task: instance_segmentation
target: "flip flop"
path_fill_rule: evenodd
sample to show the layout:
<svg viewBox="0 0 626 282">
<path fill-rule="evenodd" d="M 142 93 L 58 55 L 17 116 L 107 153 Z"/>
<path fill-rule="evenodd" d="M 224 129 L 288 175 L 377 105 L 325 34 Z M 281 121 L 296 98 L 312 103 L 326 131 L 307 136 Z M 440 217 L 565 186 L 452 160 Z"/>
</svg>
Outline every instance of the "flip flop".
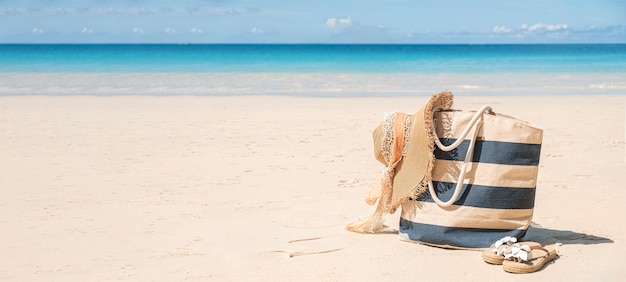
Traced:
<svg viewBox="0 0 626 282">
<path fill-rule="evenodd" d="M 511 247 L 503 243 L 497 250 L 494 244 L 488 248 L 483 250 L 482 255 L 484 262 L 495 265 L 502 265 L 505 259 L 504 254 L 507 248 Z M 536 242 L 528 242 L 521 242 L 515 243 L 521 245 L 528 245 L 529 247 L 538 246 L 542 246 Z"/>
<path fill-rule="evenodd" d="M 552 249 L 549 250 L 543 247 L 539 246 L 530 246 L 529 260 L 525 261 L 506 260 L 502 262 L 503 268 L 506 272 L 520 274 L 527 273 L 531 273 L 539 270 L 548 262 L 552 260 L 557 257 L 556 250 Z"/>
</svg>

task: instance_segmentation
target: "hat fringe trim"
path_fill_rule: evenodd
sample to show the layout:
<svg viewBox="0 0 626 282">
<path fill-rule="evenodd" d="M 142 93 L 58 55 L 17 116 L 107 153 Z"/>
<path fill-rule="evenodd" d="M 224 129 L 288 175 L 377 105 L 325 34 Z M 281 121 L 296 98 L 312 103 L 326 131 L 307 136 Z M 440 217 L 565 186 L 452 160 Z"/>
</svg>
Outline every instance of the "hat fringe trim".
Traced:
<svg viewBox="0 0 626 282">
<path fill-rule="evenodd" d="M 428 189 L 428 185 L 432 180 L 432 172 L 434 165 L 436 159 L 434 155 L 435 138 L 433 114 L 433 111 L 436 105 L 445 109 L 451 109 L 453 104 L 454 96 L 451 91 L 445 90 L 433 95 L 429 102 L 426 105 L 424 109 L 424 123 L 426 131 L 426 137 L 428 141 L 428 151 L 430 151 L 427 169 L 424 178 L 405 196 L 392 203 L 388 212 L 393 214 L 400 205 L 412 199 L 416 199 Z M 439 104 L 434 102 L 439 101 Z"/>
</svg>

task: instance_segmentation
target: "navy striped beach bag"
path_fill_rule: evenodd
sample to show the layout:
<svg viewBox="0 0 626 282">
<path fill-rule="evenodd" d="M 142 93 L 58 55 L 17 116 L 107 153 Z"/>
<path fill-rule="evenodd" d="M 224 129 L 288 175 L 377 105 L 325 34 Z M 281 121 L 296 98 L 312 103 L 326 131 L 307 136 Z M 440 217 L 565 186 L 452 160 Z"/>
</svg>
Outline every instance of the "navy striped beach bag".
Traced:
<svg viewBox="0 0 626 282">
<path fill-rule="evenodd" d="M 488 105 L 475 112 L 455 110 L 438 110 L 433 113 L 435 137 L 435 161 L 428 190 L 416 198 L 403 203 L 399 227 L 401 239 L 448 248 L 460 248 L 464 249 L 487 248 L 496 241 L 506 236 L 521 238 L 525 235 L 533 216 L 538 169 L 543 131 L 513 117 L 494 113 Z"/>
</svg>

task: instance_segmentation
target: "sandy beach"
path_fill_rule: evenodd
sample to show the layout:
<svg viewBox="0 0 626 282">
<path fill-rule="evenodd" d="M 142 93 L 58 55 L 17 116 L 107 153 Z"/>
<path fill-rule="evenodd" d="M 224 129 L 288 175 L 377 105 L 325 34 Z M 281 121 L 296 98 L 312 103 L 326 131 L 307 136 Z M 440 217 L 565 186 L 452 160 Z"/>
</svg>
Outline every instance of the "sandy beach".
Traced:
<svg viewBox="0 0 626 282">
<path fill-rule="evenodd" d="M 625 204 L 626 160 L 626 95 L 524 96 L 469 96 L 457 93 L 454 108 L 472 111 L 487 103 L 497 112 L 517 117 L 544 129 L 533 224 L 524 240 L 532 240 L 558 247 L 560 257 L 537 273 L 521 275 L 506 274 L 501 267 L 483 263 L 479 252 L 442 249 L 400 241 L 396 231 L 372 235 L 345 232 L 345 225 L 374 211 L 363 200 L 383 167 L 373 158 L 371 133 L 386 111 L 416 112 L 430 97 L 343 98 L 255 96 L 215 97 L 187 96 L 129 96 L 107 97 L 83 96 L 0 96 L 0 280 L 17 281 L 402 281 L 434 280 L 439 281 L 528 281 L 621 281 L 626 273 L 619 255 L 626 250 Z M 386 226 L 397 231 L 399 212 L 386 217 Z"/>
</svg>

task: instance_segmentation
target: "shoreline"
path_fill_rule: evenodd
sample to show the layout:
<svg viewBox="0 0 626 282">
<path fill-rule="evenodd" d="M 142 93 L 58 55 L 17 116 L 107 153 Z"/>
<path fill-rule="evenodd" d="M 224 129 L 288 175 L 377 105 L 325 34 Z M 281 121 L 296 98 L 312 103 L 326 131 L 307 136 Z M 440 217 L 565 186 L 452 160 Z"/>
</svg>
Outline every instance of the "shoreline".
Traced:
<svg viewBox="0 0 626 282">
<path fill-rule="evenodd" d="M 349 97 L 391 97 L 430 96 L 434 89 L 448 89 L 461 96 L 532 95 L 620 95 L 626 92 L 626 73 L 510 73 L 488 74 L 429 74 L 305 73 L 0 73 L 0 96 L 41 95 L 61 96 L 66 95 L 122 96 L 131 95 L 154 96 L 178 96 L 182 95 L 203 96 L 268 96 Z"/>
</svg>

